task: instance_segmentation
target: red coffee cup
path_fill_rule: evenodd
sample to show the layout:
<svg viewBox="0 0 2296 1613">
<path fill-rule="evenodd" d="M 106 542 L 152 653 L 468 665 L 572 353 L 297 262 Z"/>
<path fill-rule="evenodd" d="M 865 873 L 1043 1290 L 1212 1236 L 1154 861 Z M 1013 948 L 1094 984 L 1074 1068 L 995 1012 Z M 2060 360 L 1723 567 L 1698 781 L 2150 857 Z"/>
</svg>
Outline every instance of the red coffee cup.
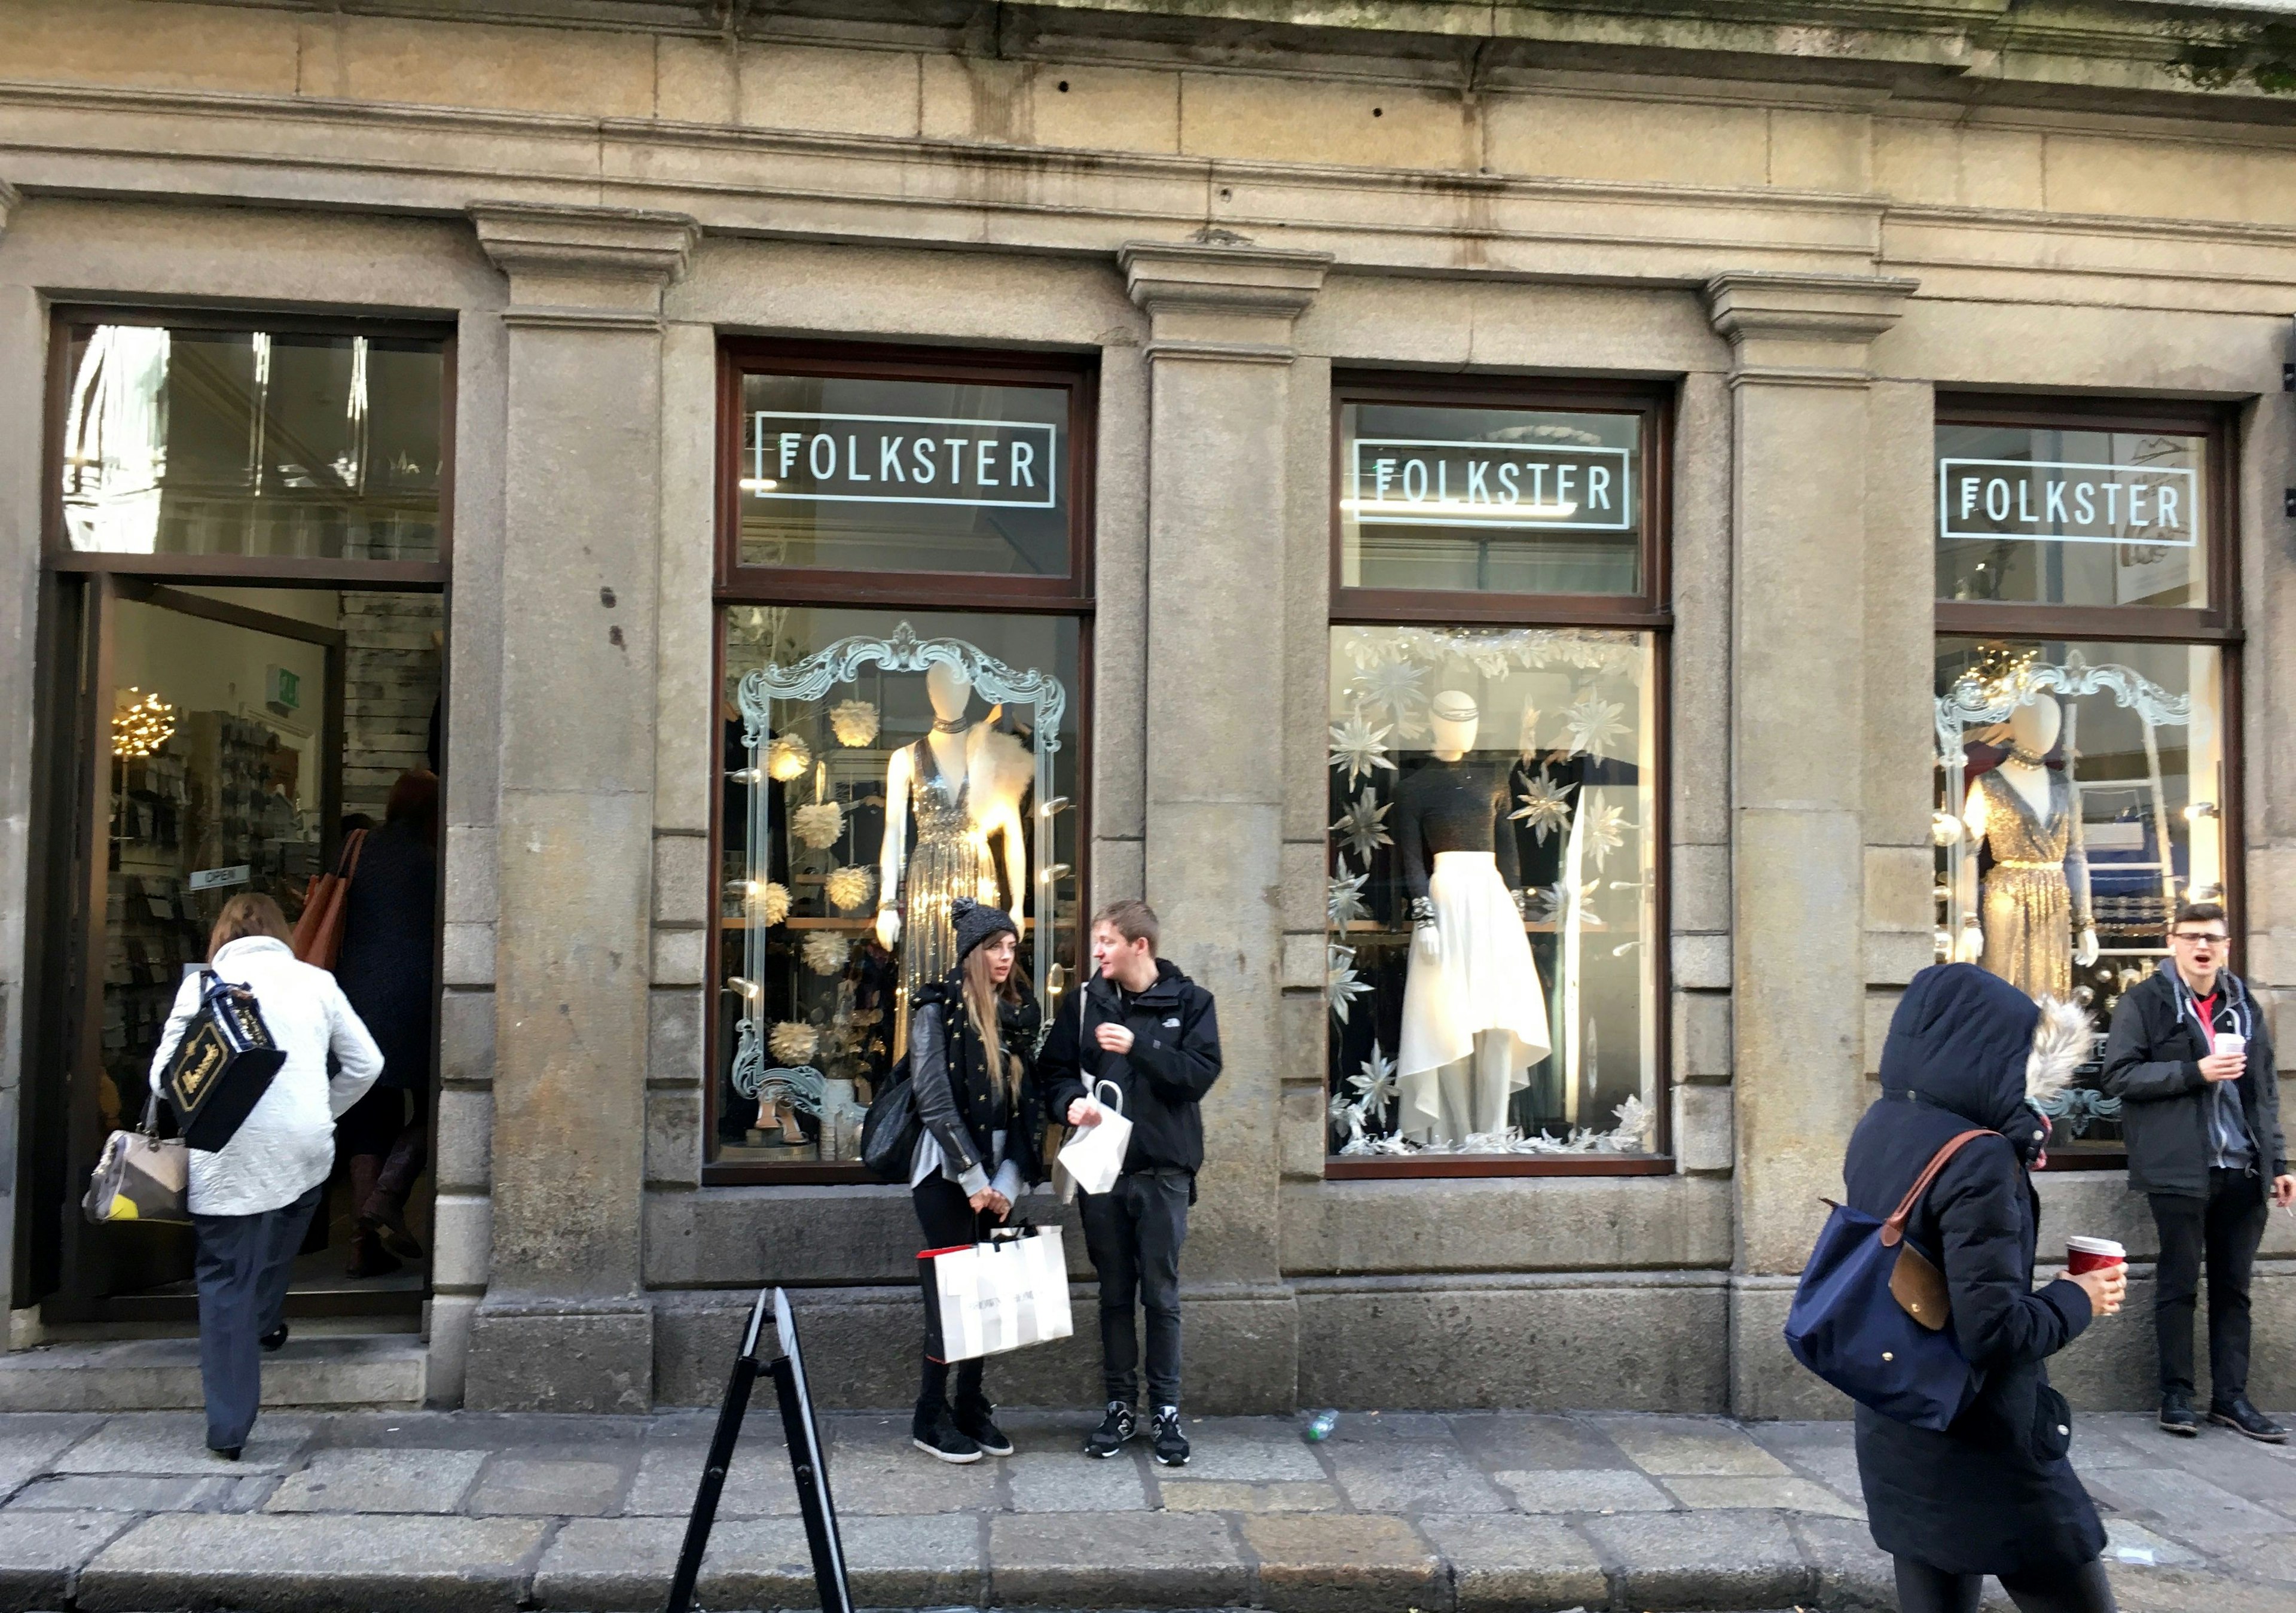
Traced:
<svg viewBox="0 0 2296 1613">
<path fill-rule="evenodd" d="M 2068 1239 L 2067 1275 L 2075 1275 L 2126 1263 L 2125 1247 L 2117 1241 L 2100 1238 L 2072 1236 Z"/>
</svg>

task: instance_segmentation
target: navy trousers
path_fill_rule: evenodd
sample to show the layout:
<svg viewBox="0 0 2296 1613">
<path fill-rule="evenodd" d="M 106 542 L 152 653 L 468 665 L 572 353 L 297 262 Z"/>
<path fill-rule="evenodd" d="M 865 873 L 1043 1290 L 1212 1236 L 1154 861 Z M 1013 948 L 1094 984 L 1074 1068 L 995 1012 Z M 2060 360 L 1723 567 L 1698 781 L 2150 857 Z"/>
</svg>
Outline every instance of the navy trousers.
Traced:
<svg viewBox="0 0 2296 1613">
<path fill-rule="evenodd" d="M 216 1451 L 235 1450 L 243 1445 L 258 1415 L 260 1389 L 260 1337 L 280 1322 L 294 1260 L 325 1189 L 323 1183 L 279 1209 L 242 1215 L 192 1215 L 195 1236 L 201 1378 L 208 1420 L 207 1445 Z"/>
<path fill-rule="evenodd" d="M 1078 1201 L 1088 1251 L 1098 1278 L 1105 1394 L 1110 1401 L 1133 1405 L 1139 1389 L 1140 1349 L 1135 1318 L 1136 1303 L 1146 1320 L 1146 1383 L 1151 1408 L 1178 1404 L 1181 1384 L 1181 1329 L 1178 1264 L 1186 1230 L 1193 1177 L 1183 1170 L 1157 1170 L 1124 1173 L 1107 1194 L 1080 1194 Z"/>
</svg>

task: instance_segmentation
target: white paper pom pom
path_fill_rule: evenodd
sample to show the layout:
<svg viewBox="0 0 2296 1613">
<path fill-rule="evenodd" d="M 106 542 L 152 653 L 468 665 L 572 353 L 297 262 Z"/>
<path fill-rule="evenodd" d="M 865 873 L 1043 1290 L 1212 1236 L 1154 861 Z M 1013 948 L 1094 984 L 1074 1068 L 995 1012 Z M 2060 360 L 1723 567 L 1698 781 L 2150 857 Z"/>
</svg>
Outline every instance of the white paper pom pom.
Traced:
<svg viewBox="0 0 2296 1613">
<path fill-rule="evenodd" d="M 771 743 L 768 752 L 767 771 L 774 779 L 783 782 L 792 781 L 803 776 L 811 764 L 812 759 L 809 746 L 801 736 L 791 733 L 778 736 Z"/>
<path fill-rule="evenodd" d="M 813 1026 L 802 1022 L 787 1021 L 775 1024 L 768 1036 L 767 1046 L 772 1056 L 783 1066 L 805 1066 L 812 1058 L 818 1044 L 818 1033 Z"/>
<path fill-rule="evenodd" d="M 787 918 L 791 903 L 791 896 L 788 888 L 777 882 L 766 882 L 756 886 L 750 899 L 750 905 L 754 915 L 766 927 L 780 925 Z"/>
<path fill-rule="evenodd" d="M 856 911 L 866 907 L 875 894 L 876 870 L 862 865 L 847 865 L 835 869 L 825 879 L 825 892 L 831 904 L 840 910 Z"/>
<path fill-rule="evenodd" d="M 841 973 L 846 966 L 849 947 L 846 937 L 832 932 L 816 932 L 808 937 L 801 950 L 804 962 L 812 972 L 824 975 L 834 975 Z"/>
<path fill-rule="evenodd" d="M 792 832 L 801 844 L 815 849 L 824 849 L 834 844 L 842 834 L 842 810 L 840 802 L 830 801 L 798 808 L 791 815 Z"/>
<path fill-rule="evenodd" d="M 840 745 L 849 747 L 867 746 L 878 737 L 881 726 L 880 712 L 873 704 L 856 699 L 843 702 L 832 708 L 829 715 L 832 732 Z"/>
</svg>

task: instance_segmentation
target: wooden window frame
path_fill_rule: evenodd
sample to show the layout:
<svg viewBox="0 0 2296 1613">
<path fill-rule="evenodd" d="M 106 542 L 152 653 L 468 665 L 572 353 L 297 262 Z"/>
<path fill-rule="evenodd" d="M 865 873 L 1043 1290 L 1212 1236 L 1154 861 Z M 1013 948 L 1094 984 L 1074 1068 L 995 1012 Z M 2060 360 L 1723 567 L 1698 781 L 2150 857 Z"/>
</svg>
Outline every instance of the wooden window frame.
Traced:
<svg viewBox="0 0 2296 1613">
<path fill-rule="evenodd" d="M 2243 642 L 2239 568 L 2239 439 L 2234 410 L 2226 406 L 2152 399 L 1939 391 L 1934 402 L 1931 473 L 1935 478 L 1937 426 L 1968 425 L 2165 432 L 2202 438 L 2207 442 L 2209 552 L 2203 562 L 2210 604 L 2200 608 L 1935 600 L 1935 638 L 2038 639 L 2077 644 L 2115 643 L 2189 645 L 2217 648 L 2226 756 L 2225 800 L 2218 804 L 2227 906 L 2240 913 L 2245 887 L 2243 703 L 2239 648 Z M 2054 1172 L 2124 1170 L 2126 1147 L 2050 1156 L 2043 1168 Z M 2243 934 L 2236 926 L 2230 951 L 2235 972 L 2245 967 Z M 1939 535 L 1932 523 L 1931 576 Z"/>
<path fill-rule="evenodd" d="M 725 687 L 726 613 L 729 607 L 753 605 L 954 613 L 1062 616 L 1077 622 L 1078 666 L 1073 691 L 1076 724 L 1076 876 L 1080 890 L 1089 890 L 1094 614 L 1091 572 L 1099 366 L 1090 355 L 725 336 L 718 344 L 717 506 L 718 548 L 712 615 L 711 689 L 713 703 Z M 1062 387 L 1068 392 L 1069 573 L 1059 578 L 972 572 L 865 572 L 824 567 L 746 565 L 741 563 L 740 489 L 742 379 L 752 373 Z M 716 900 L 725 847 L 722 791 L 713 789 L 708 850 L 711 899 L 705 951 L 701 1185 L 705 1186 L 866 1184 L 875 1181 L 858 1162 L 730 1162 L 710 1157 L 716 1150 L 724 1052 L 719 1008 L 725 938 Z"/>
<path fill-rule="evenodd" d="M 444 590 L 452 572 L 458 380 L 458 344 L 453 324 L 432 320 L 275 311 L 259 307 L 184 309 L 144 303 L 123 305 L 80 302 L 52 309 L 44 432 L 43 561 L 55 572 L 128 574 L 148 580 L 238 586 L 337 586 L 408 591 Z M 61 490 L 63 433 L 71 380 L 65 361 L 74 328 L 93 325 L 135 325 L 219 331 L 263 331 L 308 334 L 410 338 L 439 342 L 442 358 L 439 407 L 439 556 L 432 562 L 351 560 L 238 555 L 192 555 L 78 550 L 70 545 Z"/>
<path fill-rule="evenodd" d="M 1656 771 L 1652 826 L 1656 895 L 1648 954 L 1652 960 L 1655 1148 L 1647 1155 L 1339 1156 L 1325 1150 L 1324 1181 L 1675 1175 L 1671 1132 L 1670 809 L 1672 764 L 1670 556 L 1672 524 L 1672 453 L 1677 388 L 1671 383 L 1539 377 L 1468 376 L 1341 369 L 1332 372 L 1329 508 L 1331 591 L 1324 658 L 1329 664 L 1329 628 L 1411 626 L 1611 629 L 1644 634 L 1651 646 L 1650 675 L 1654 681 L 1652 753 Z M 1642 518 L 1639 589 L 1620 595 L 1551 594 L 1344 587 L 1345 407 L 1356 402 L 1538 411 L 1634 413 L 1642 418 L 1637 488 Z"/>
</svg>

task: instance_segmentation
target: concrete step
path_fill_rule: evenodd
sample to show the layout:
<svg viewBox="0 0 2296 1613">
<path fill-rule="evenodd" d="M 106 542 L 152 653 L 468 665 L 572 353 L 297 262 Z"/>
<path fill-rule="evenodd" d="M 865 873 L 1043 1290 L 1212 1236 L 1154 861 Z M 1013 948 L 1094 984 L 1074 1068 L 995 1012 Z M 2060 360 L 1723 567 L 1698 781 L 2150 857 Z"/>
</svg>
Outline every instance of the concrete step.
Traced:
<svg viewBox="0 0 2296 1613">
<path fill-rule="evenodd" d="M 111 1342 L 54 1343 L 0 1355 L 0 1411 L 100 1411 L 198 1409 L 202 1403 L 196 1338 L 172 1337 Z M 427 1352 L 422 1337 L 410 1332 L 291 1337 L 280 1351 L 263 1359 L 262 1404 L 268 1407 L 403 1409 L 419 1407 L 424 1401 Z"/>
</svg>

